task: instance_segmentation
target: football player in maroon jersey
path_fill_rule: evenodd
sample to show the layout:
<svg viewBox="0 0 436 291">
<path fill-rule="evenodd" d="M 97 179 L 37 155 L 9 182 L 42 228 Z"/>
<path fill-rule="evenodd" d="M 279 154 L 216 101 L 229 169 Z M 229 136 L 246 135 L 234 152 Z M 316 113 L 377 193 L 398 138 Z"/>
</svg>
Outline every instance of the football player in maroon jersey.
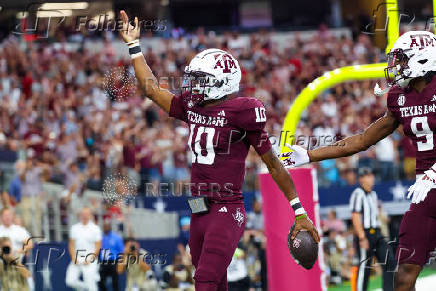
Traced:
<svg viewBox="0 0 436 291">
<path fill-rule="evenodd" d="M 390 86 L 387 98 L 387 110 L 385 115 L 373 123 L 361 133 L 341 140 L 330 146 L 322 147 L 308 151 L 296 145 L 289 146 L 293 151 L 282 155 L 286 166 L 293 167 L 308 163 L 348 156 L 364 151 L 390 134 L 401 124 L 406 135 L 411 139 L 416 150 L 416 183 L 409 188 L 408 198 L 413 198 L 410 208 L 404 215 L 401 223 L 399 235 L 399 246 L 396 254 L 399 264 L 398 271 L 395 275 L 395 291 L 413 290 L 418 275 L 436 247 L 436 89 L 436 38 L 433 33 L 425 31 L 412 31 L 404 34 L 397 40 L 388 55 L 388 66 L 385 70 L 387 79 Z"/>
<path fill-rule="evenodd" d="M 265 131 L 266 116 L 263 104 L 255 98 L 235 97 L 233 93 L 238 93 L 241 76 L 241 72 L 238 62 L 227 52 L 217 49 L 208 49 L 197 54 L 185 69 L 185 79 L 182 87 L 183 91 L 182 95 L 176 96 L 170 92 L 161 88 L 141 52 L 139 44 L 140 27 L 136 17 L 133 25 L 129 24 L 127 14 L 121 10 L 121 15 L 124 25 L 121 35 L 128 46 L 137 79 L 145 95 L 153 101 L 171 116 L 186 122 L 191 127 L 188 144 L 192 152 L 191 189 L 194 198 L 188 200 L 192 212 L 189 245 L 195 272 L 195 287 L 196 291 L 227 290 L 227 268 L 230 263 L 235 250 L 244 230 L 245 214 L 241 189 L 245 170 L 245 159 L 252 145 L 268 168 L 270 173 L 289 201 L 296 214 L 296 229 L 293 233 L 293 239 L 300 230 L 307 230 L 318 244 L 319 237 L 316 229 L 308 217 L 298 198 L 294 185 L 289 174 L 271 148 L 271 144 Z"/>
</svg>

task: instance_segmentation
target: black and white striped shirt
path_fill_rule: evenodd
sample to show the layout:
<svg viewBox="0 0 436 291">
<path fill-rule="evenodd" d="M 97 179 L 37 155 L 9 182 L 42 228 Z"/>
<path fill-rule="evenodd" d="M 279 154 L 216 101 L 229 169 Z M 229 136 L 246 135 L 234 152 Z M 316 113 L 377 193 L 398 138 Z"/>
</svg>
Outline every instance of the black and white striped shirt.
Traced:
<svg viewBox="0 0 436 291">
<path fill-rule="evenodd" d="M 378 200 L 377 195 L 375 191 L 365 192 L 360 186 L 352 192 L 350 200 L 350 208 L 352 212 L 361 213 L 362 217 L 363 228 L 366 229 L 372 228 L 376 228 L 380 227 L 380 222 L 378 216 Z"/>
</svg>

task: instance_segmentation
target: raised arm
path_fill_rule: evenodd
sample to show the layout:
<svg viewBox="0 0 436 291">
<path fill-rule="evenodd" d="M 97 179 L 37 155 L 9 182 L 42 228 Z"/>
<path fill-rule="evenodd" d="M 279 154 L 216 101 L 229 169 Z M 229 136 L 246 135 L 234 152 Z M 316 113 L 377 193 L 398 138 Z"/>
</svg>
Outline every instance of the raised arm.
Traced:
<svg viewBox="0 0 436 291">
<path fill-rule="evenodd" d="M 175 96 L 167 90 L 159 87 L 158 81 L 146 62 L 145 58 L 141 52 L 139 44 L 140 28 L 139 22 L 137 17 L 135 17 L 134 26 L 129 23 L 128 17 L 124 10 L 121 10 L 120 14 L 123 22 L 123 28 L 121 32 L 122 37 L 129 47 L 129 52 L 132 58 L 132 62 L 134 67 L 136 77 L 145 96 L 149 98 L 166 112 L 169 113 L 172 99 Z"/>
<path fill-rule="evenodd" d="M 359 152 L 367 150 L 371 146 L 375 144 L 389 135 L 398 127 L 399 123 L 390 111 L 387 111 L 385 115 L 373 123 L 361 133 L 346 138 L 331 145 L 322 147 L 312 150 L 307 151 L 298 145 L 288 146 L 294 151 L 282 154 L 279 156 L 286 158 L 282 161 L 286 167 L 295 167 L 310 162 L 316 162 L 328 159 L 332 159 L 349 156 Z"/>
</svg>

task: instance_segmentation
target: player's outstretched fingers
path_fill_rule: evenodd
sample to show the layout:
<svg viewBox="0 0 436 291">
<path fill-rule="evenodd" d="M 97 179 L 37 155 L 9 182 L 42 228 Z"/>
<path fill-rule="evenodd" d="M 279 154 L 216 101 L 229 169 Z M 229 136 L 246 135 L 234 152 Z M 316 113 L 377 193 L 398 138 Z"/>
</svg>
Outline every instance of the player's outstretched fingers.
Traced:
<svg viewBox="0 0 436 291">
<path fill-rule="evenodd" d="M 123 22 L 123 25 L 128 23 L 129 19 L 128 20 L 128 16 L 124 10 L 121 10 L 120 13 L 121 18 Z"/>
<path fill-rule="evenodd" d="M 121 9 L 120 14 L 122 21 L 122 31 L 121 29 L 120 33 L 124 40 L 127 35 L 129 22 L 128 24 L 129 19 L 125 11 Z"/>
<path fill-rule="evenodd" d="M 135 29 L 134 27 L 136 33 L 138 34 L 140 31 L 140 29 L 138 17 L 135 17 L 134 21 L 135 27 Z"/>
<path fill-rule="evenodd" d="M 295 239 L 295 238 L 301 229 L 301 227 L 297 224 L 296 224 L 292 233 L 291 238 L 294 239 Z"/>
<path fill-rule="evenodd" d="M 310 229 L 310 232 L 315 241 L 318 243 L 320 242 L 320 238 L 318 232 L 314 226 L 311 231 Z"/>
</svg>

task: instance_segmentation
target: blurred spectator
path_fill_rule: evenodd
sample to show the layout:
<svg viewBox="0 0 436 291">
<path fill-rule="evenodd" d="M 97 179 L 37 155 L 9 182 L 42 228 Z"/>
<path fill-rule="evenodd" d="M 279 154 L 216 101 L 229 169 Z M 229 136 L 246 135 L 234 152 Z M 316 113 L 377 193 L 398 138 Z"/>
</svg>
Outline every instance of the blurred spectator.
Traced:
<svg viewBox="0 0 436 291">
<path fill-rule="evenodd" d="M 393 138 L 391 136 L 387 136 L 387 137 L 380 141 L 375 145 L 375 151 L 376 157 L 378 161 L 377 164 L 377 168 L 379 172 L 379 176 L 381 180 L 386 181 L 392 180 L 395 177 L 393 176 L 394 170 L 394 164 L 396 159 L 395 154 L 396 154 L 394 142 Z"/>
<path fill-rule="evenodd" d="M 103 235 L 101 244 L 100 257 L 101 262 L 100 265 L 100 271 L 99 291 L 106 290 L 107 279 L 110 278 L 112 283 L 112 291 L 119 291 L 118 281 L 117 262 L 118 255 L 124 251 L 124 244 L 122 238 L 117 233 L 112 231 L 112 229 L 110 221 L 105 221 L 103 227 Z"/>
<path fill-rule="evenodd" d="M 245 260 L 245 255 L 243 250 L 239 248 L 236 248 L 235 253 L 232 258 L 230 265 L 228 267 L 227 271 L 228 291 L 248 291 L 250 287 L 250 278 L 249 278 Z"/>
<path fill-rule="evenodd" d="M 263 289 L 267 288 L 267 279 L 266 256 L 265 249 L 266 239 L 264 233 L 264 219 L 262 211 L 262 203 L 256 198 L 253 200 L 252 211 L 247 213 L 247 220 L 246 229 L 243 236 L 241 247 L 243 250 L 246 261 L 250 262 L 247 266 L 248 273 L 252 286 Z"/>
<path fill-rule="evenodd" d="M 263 231 L 264 227 L 264 217 L 262 211 L 262 206 L 261 202 L 257 199 L 256 198 L 253 200 L 252 211 L 248 212 L 247 215 L 247 219 L 246 228 L 256 230 Z"/>
<path fill-rule="evenodd" d="M 320 162 L 320 172 L 319 177 L 321 181 L 320 182 L 321 184 L 325 186 L 332 185 L 336 185 L 339 181 L 339 173 L 335 160 L 325 160 Z"/>
<path fill-rule="evenodd" d="M 174 170 L 172 174 L 174 178 L 175 182 L 175 195 L 179 195 L 183 194 L 183 185 L 189 182 L 190 176 L 187 167 L 187 157 L 188 157 L 187 153 L 188 151 L 187 146 L 184 139 L 186 137 L 181 135 L 185 133 L 184 128 L 176 128 L 176 138 L 174 142 L 173 156 Z M 179 133 L 182 132 L 182 134 Z"/>
<path fill-rule="evenodd" d="M 185 216 L 180 219 L 180 243 L 184 246 L 188 245 L 190 228 L 190 218 L 189 216 Z"/>
<path fill-rule="evenodd" d="M 181 254 L 176 253 L 173 258 L 173 263 L 165 267 L 163 275 L 163 279 L 164 285 L 168 291 L 194 291 L 194 284 L 192 271 L 193 265 L 186 265 Z"/>
<path fill-rule="evenodd" d="M 390 240 L 389 224 L 390 220 L 389 216 L 388 215 L 383 208 L 383 205 L 381 200 L 379 200 L 378 203 L 378 207 L 380 223 L 381 234 L 385 239 Z"/>
<path fill-rule="evenodd" d="M 324 232 L 329 232 L 327 231 L 333 230 L 337 233 L 341 233 L 345 232 L 346 229 L 345 224 L 342 220 L 338 219 L 337 216 L 336 211 L 332 208 L 329 212 L 328 217 L 327 219 L 322 221 L 322 228 Z"/>
<path fill-rule="evenodd" d="M 8 237 L 0 237 L 0 281 L 2 290 L 15 291 L 25 291 L 29 290 L 27 280 L 31 275 L 30 271 L 26 267 L 20 263 L 20 261 L 16 255 L 13 254 L 16 252 L 11 241 Z"/>
<path fill-rule="evenodd" d="M 34 150 L 28 149 L 28 156 L 26 162 L 26 166 L 23 174 L 24 178 L 22 181 L 22 189 L 21 187 L 22 194 L 21 201 L 17 208 L 17 210 L 22 218 L 26 228 L 31 230 L 34 235 L 41 235 L 42 233 L 41 229 L 42 209 L 43 206 L 41 197 L 43 193 L 42 188 L 43 171 L 48 168 L 36 159 Z"/>
<path fill-rule="evenodd" d="M 331 228 L 326 232 L 324 233 L 326 240 L 323 246 L 325 251 L 326 258 L 327 267 L 328 265 L 329 282 L 334 284 L 338 284 L 342 283 L 342 270 L 341 266 L 344 260 L 343 255 L 344 251 L 346 248 L 346 242 L 344 238 L 337 232 L 335 228 Z"/>
<path fill-rule="evenodd" d="M 80 172 L 79 165 L 77 161 L 73 162 L 70 158 L 65 163 L 64 170 L 63 175 L 64 173 L 64 185 L 65 189 L 70 189 L 74 184 L 75 186 L 75 192 L 79 194 L 81 194 L 85 179 L 85 174 Z"/>
<path fill-rule="evenodd" d="M 14 224 L 14 213 L 12 209 L 4 208 L 0 212 L 1 223 L 0 226 L 0 237 L 5 237 L 9 238 L 12 244 L 14 252 L 13 255 L 21 258 L 25 255 L 27 251 L 33 248 L 33 243 L 30 235 L 24 227 Z"/>
<path fill-rule="evenodd" d="M 123 165 L 127 170 L 127 174 L 130 180 L 134 182 L 135 185 L 139 185 L 140 181 L 139 175 L 137 167 L 136 157 L 135 140 L 135 135 L 130 131 L 125 131 L 124 135 L 123 154 Z"/>
<path fill-rule="evenodd" d="M 406 179 L 411 180 L 415 180 L 416 178 L 416 153 L 411 139 L 403 135 L 400 141 L 400 146 L 403 152 L 403 168 L 405 175 Z"/>
<path fill-rule="evenodd" d="M 15 163 L 14 169 L 15 167 L 15 174 L 10 183 L 9 188 L 9 202 L 12 207 L 16 207 L 21 201 L 22 183 L 22 181 L 24 177 L 24 173 L 26 165 L 24 161 L 20 160 Z"/>
<path fill-rule="evenodd" d="M 154 276 L 152 271 L 150 265 L 147 264 L 148 254 L 146 250 L 140 248 L 139 243 L 132 238 L 125 239 L 123 256 L 117 265 L 117 270 L 118 274 L 123 274 L 121 273 L 127 272 L 126 290 L 129 291 L 141 290 L 142 291 L 153 291 L 158 289 L 158 283 Z"/>
<path fill-rule="evenodd" d="M 85 289 L 90 291 L 94 291 L 98 290 L 97 285 L 100 279 L 98 268 L 98 256 L 101 245 L 101 230 L 92 220 L 92 213 L 90 209 L 85 207 L 80 211 L 80 221 L 71 227 L 69 244 L 68 247 L 71 260 L 66 273 L 66 285 L 71 288 L 80 289 Z M 79 280 L 81 275 L 84 280 Z"/>
</svg>

